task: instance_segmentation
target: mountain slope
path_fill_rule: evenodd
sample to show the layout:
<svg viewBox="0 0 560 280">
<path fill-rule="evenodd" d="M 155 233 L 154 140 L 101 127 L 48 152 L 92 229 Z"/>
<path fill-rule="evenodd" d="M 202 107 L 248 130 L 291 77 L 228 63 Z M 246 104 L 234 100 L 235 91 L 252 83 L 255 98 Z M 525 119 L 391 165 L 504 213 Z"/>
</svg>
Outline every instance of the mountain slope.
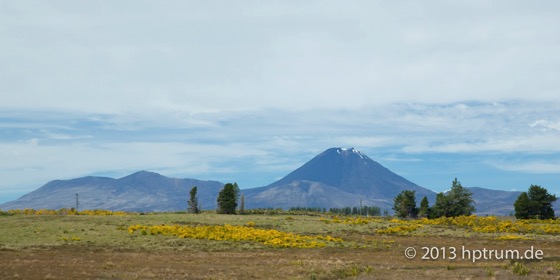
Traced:
<svg viewBox="0 0 560 280">
<path fill-rule="evenodd" d="M 393 198 L 403 190 L 416 190 L 418 204 L 425 195 L 432 206 L 435 201 L 435 192 L 421 187 L 392 172 L 355 149 L 331 148 L 318 155 L 281 179 L 264 187 L 240 190 L 245 194 L 246 208 L 275 208 L 308 207 L 335 208 L 364 205 L 375 206 L 392 211 Z M 186 209 L 190 189 L 194 186 L 198 186 L 198 196 L 203 209 L 217 209 L 216 198 L 224 184 L 219 182 L 188 179 L 169 178 L 153 172 L 140 171 L 118 179 L 103 177 L 86 177 L 68 180 L 55 180 L 16 200 L 0 205 L 1 210 L 30 208 L 41 209 L 75 208 L 76 198 L 75 194 L 79 194 L 80 209 L 103 209 L 133 211 L 174 211 Z M 482 215 L 489 214 L 508 215 L 514 212 L 513 204 L 521 192 L 502 191 L 479 188 L 468 188 L 472 191 L 477 214 Z M 560 213 L 560 201 L 554 204 L 556 213 Z"/>
<path fill-rule="evenodd" d="M 416 190 L 418 202 L 425 195 L 433 202 L 436 196 L 433 191 L 423 188 L 392 172 L 356 149 L 331 148 L 318 155 L 302 166 L 281 179 L 265 187 L 244 190 L 248 207 L 278 207 L 285 208 L 293 206 L 308 207 L 335 207 L 358 206 L 361 200 L 362 205 L 377 206 L 383 209 L 391 209 L 394 197 L 403 190 Z"/>
<path fill-rule="evenodd" d="M 14 201 L 0 205 L 0 209 L 6 210 L 11 209 L 31 208 L 40 209 L 54 209 L 75 207 L 75 194 L 79 194 L 79 209 L 102 209 L 132 211 L 173 211 L 186 209 L 190 189 L 194 186 L 198 186 L 198 193 L 199 199 L 204 209 L 216 209 L 216 194 L 220 191 L 224 184 L 216 181 L 203 181 L 192 179 L 183 179 L 169 178 L 153 172 L 140 171 L 125 177 L 117 179 L 102 177 L 86 177 L 69 180 L 58 180 L 52 181 L 40 188 Z"/>
<path fill-rule="evenodd" d="M 506 216 L 514 213 L 514 209 L 513 204 L 517 199 L 521 192 L 515 191 L 507 191 L 493 190 L 477 187 L 468 188 L 473 194 L 472 198 L 475 202 L 476 212 L 479 215 L 501 215 Z"/>
</svg>

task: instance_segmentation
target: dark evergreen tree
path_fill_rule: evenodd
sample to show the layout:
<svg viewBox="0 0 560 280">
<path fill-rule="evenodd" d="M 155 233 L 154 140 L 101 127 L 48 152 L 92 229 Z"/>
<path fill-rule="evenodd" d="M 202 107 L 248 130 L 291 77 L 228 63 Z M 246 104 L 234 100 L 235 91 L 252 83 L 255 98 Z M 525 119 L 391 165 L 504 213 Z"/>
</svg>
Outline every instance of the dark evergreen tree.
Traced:
<svg viewBox="0 0 560 280">
<path fill-rule="evenodd" d="M 429 213 L 429 218 L 438 218 L 443 216 L 447 216 L 447 212 L 446 211 L 449 207 L 447 198 L 444 193 L 441 192 L 436 195 L 436 199 L 434 204 Z"/>
<path fill-rule="evenodd" d="M 420 204 L 418 217 L 425 218 L 429 216 L 430 209 L 428 200 L 426 196 L 424 196 Z"/>
<path fill-rule="evenodd" d="M 404 190 L 398 195 L 394 199 L 394 204 L 393 209 L 399 218 L 416 218 L 418 214 L 418 209 L 416 205 L 415 191 L 409 190 Z"/>
<path fill-rule="evenodd" d="M 547 189 L 541 187 L 537 185 L 531 185 L 528 191 L 528 196 L 532 203 L 531 208 L 535 214 L 536 218 L 543 219 L 554 219 L 555 215 L 552 205 L 558 198 L 554 195 L 548 193 Z"/>
<path fill-rule="evenodd" d="M 198 214 L 200 211 L 197 194 L 197 186 L 195 186 L 191 188 L 190 194 L 190 198 L 188 202 L 189 209 L 188 209 L 190 213 Z"/>
<path fill-rule="evenodd" d="M 234 199 L 237 204 L 239 202 L 239 198 L 240 190 L 237 183 L 235 181 L 233 184 L 234 195 Z"/>
<path fill-rule="evenodd" d="M 237 203 L 236 199 L 236 193 L 234 184 L 227 183 L 224 187 L 219 193 L 217 199 L 218 208 L 217 211 L 220 214 L 236 214 Z"/>
<path fill-rule="evenodd" d="M 472 192 L 462 186 L 456 177 L 452 183 L 452 189 L 447 193 L 448 201 L 448 208 L 449 206 L 448 216 L 454 217 L 461 216 L 467 216 L 471 215 L 475 211 L 474 202 L 472 198 Z"/>
<path fill-rule="evenodd" d="M 475 210 L 474 204 L 474 200 L 472 198 L 472 192 L 462 186 L 456 177 L 452 183 L 452 189 L 445 194 L 440 192 L 436 197 L 436 200 L 433 207 L 431 209 L 429 215 L 430 218 L 447 217 L 467 216 L 472 214 Z"/>
<path fill-rule="evenodd" d="M 549 194 L 547 190 L 537 185 L 530 185 L 528 192 L 525 192 L 520 195 L 514 204 L 515 212 L 515 217 L 519 219 L 526 219 L 530 218 L 543 219 L 553 219 L 555 216 L 554 210 L 551 204 L 558 199 L 555 195 Z"/>
<path fill-rule="evenodd" d="M 531 208 L 531 202 L 527 194 L 527 192 L 522 192 L 514 203 L 515 217 L 518 219 L 529 219 L 532 217 Z"/>
</svg>

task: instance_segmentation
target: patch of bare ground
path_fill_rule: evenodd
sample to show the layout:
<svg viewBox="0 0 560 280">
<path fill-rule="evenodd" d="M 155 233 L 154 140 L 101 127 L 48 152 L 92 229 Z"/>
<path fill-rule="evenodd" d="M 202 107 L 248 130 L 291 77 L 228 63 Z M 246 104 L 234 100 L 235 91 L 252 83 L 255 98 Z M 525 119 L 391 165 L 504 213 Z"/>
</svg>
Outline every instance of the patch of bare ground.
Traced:
<svg viewBox="0 0 560 280">
<path fill-rule="evenodd" d="M 81 244 L 77 245 L 48 246 L 0 251 L 0 279 L 7 279 L 340 279 L 344 278 L 355 279 L 560 279 L 560 243 L 552 241 L 535 244 L 530 241 L 497 241 L 484 239 L 410 236 L 397 236 L 378 239 L 378 246 L 367 248 L 279 249 L 241 249 L 218 251 L 184 250 L 147 250 L 89 246 Z M 434 247 L 457 247 L 464 246 L 471 250 L 487 248 L 524 250 L 534 245 L 544 252 L 544 259 L 540 261 L 520 261 L 529 271 L 527 276 L 517 275 L 513 272 L 514 260 L 480 260 L 476 262 L 466 259 L 444 260 L 441 256 L 436 260 L 422 260 L 423 246 Z M 404 249 L 412 246 L 417 249 L 418 255 L 411 260 L 404 257 Z"/>
<path fill-rule="evenodd" d="M 208 213 L 193 215 L 162 213 L 163 214 L 114 216 L 20 215 L 0 216 L 0 279 L 560 279 L 560 240 L 555 232 L 546 235 L 543 230 L 526 233 L 495 232 L 485 233 L 476 232 L 467 226 L 443 225 L 427 225 L 411 232 L 401 230 L 394 234 L 381 234 L 378 230 L 402 225 L 402 222 L 376 218 L 364 223 L 356 224 L 354 218 L 347 223 L 335 222 L 333 217 L 269 215 L 219 215 Z M 329 235 L 344 239 L 342 243 L 329 243 L 327 247 L 318 249 L 283 249 L 271 248 L 257 242 L 243 241 L 221 241 L 137 233 L 129 234 L 128 227 L 136 224 L 147 225 L 221 225 L 225 224 L 242 225 L 252 224 L 251 228 L 273 229 L 305 235 Z M 543 252 L 542 260 L 479 259 L 473 262 L 474 250 L 518 250 L 521 254 L 532 247 Z M 416 254 L 411 260 L 405 256 L 406 248 L 415 248 Z M 546 229 L 556 229 L 556 222 L 551 220 Z M 424 247 L 434 250 L 433 255 L 427 255 Z M 455 258 L 451 259 L 452 247 L 455 251 Z M 464 247 L 470 255 L 462 253 Z"/>
</svg>

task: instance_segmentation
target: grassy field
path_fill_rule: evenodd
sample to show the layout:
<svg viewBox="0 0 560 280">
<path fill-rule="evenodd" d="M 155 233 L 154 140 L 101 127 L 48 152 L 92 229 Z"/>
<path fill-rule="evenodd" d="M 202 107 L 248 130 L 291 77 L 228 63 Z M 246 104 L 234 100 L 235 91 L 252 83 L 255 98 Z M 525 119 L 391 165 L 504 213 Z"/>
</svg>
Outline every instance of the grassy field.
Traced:
<svg viewBox="0 0 560 280">
<path fill-rule="evenodd" d="M 165 213 L 161 214 L 110 216 L 80 215 L 29 215 L 21 214 L 0 216 L 0 279 L 269 279 L 522 279 L 560 279 L 560 224 L 559 220 L 544 222 L 519 222 L 504 218 L 477 218 L 471 217 L 434 221 L 425 220 L 403 221 L 386 218 L 352 218 L 315 215 L 234 215 Z M 312 240 L 317 246 L 313 248 L 300 248 L 287 240 Z M 498 259 L 497 251 L 518 250 L 520 256 L 512 254 Z M 183 236 L 165 235 L 173 231 L 182 232 Z M 283 234 L 272 240 L 266 235 Z M 415 248 L 417 255 L 412 257 L 410 248 Z M 196 229 L 196 233 L 185 234 Z"/>
</svg>

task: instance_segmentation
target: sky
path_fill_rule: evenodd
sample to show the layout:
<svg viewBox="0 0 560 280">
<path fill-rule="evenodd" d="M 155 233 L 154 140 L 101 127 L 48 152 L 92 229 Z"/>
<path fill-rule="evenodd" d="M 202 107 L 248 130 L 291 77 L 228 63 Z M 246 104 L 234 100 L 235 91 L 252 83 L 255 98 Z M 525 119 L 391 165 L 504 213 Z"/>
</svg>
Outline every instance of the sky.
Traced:
<svg viewBox="0 0 560 280">
<path fill-rule="evenodd" d="M 237 182 L 241 188 L 260 187 L 276 181 L 330 147 L 353 147 L 398 174 L 419 185 L 438 192 L 448 190 L 455 177 L 465 186 L 524 191 L 534 183 L 560 196 L 560 31 L 560 1 L 153 1 L 0 1 L 0 203 L 12 200 L 52 180 L 92 176 L 122 177 L 143 169 L 171 177 Z"/>
</svg>

